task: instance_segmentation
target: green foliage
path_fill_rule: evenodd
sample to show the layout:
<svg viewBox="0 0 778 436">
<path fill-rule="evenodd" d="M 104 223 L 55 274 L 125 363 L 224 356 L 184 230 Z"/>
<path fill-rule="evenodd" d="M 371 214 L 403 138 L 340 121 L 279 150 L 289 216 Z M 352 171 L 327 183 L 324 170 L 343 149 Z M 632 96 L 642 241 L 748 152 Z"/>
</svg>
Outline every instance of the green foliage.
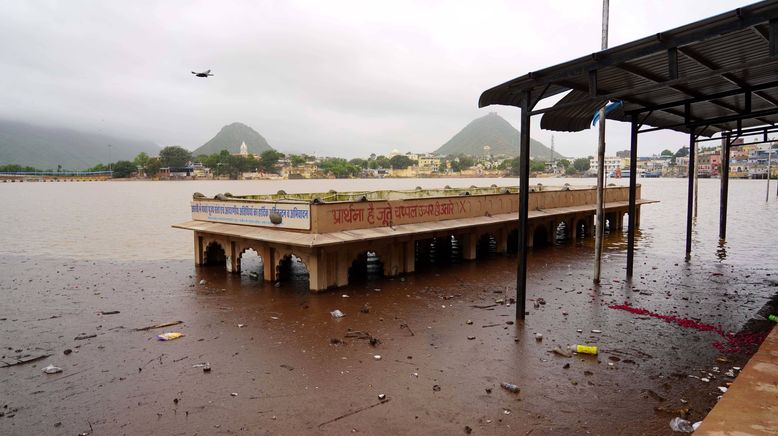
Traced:
<svg viewBox="0 0 778 436">
<path fill-rule="evenodd" d="M 297 166 L 304 165 L 306 162 L 306 158 L 300 155 L 293 154 L 288 157 L 292 166 Z"/>
<path fill-rule="evenodd" d="M 588 158 L 578 158 L 573 161 L 573 165 L 574 169 L 578 172 L 584 172 L 590 169 L 590 159 Z"/>
<path fill-rule="evenodd" d="M 388 168 L 391 166 L 390 159 L 385 156 L 381 155 L 381 156 L 376 157 L 375 161 L 376 163 L 376 168 Z M 373 166 L 370 167 L 373 168 Z"/>
<path fill-rule="evenodd" d="M 151 157 L 146 163 L 144 171 L 147 177 L 154 177 L 159 171 L 162 166 L 160 159 L 157 157 Z"/>
<path fill-rule="evenodd" d="M 571 162 L 567 159 L 560 159 L 558 162 L 558 163 L 562 168 L 567 169 L 571 164 Z"/>
<path fill-rule="evenodd" d="M 162 149 L 159 154 L 159 157 L 163 167 L 183 167 L 191 160 L 192 156 L 191 152 L 179 146 L 169 146 Z"/>
<path fill-rule="evenodd" d="M 257 166 L 259 170 L 268 173 L 277 173 L 275 166 L 280 159 L 284 157 L 284 154 L 281 153 L 274 150 L 268 150 L 261 153 L 259 163 Z"/>
<path fill-rule="evenodd" d="M 14 164 L 8 165 L 0 165 L 0 172 L 39 172 L 42 170 L 29 166 L 22 166 Z"/>
<path fill-rule="evenodd" d="M 394 169 L 405 169 L 415 164 L 417 162 L 404 155 L 397 155 L 392 157 L 389 161 L 390 161 L 390 166 Z"/>
<path fill-rule="evenodd" d="M 689 148 L 687 147 L 682 147 L 678 149 L 679 150 L 675 153 L 675 157 L 685 157 L 689 155 Z"/>
<path fill-rule="evenodd" d="M 543 172 L 545 169 L 545 163 L 544 161 L 531 159 L 530 162 L 530 171 L 533 172 Z"/>
<path fill-rule="evenodd" d="M 145 167 L 148 162 L 149 158 L 149 157 L 145 152 L 141 152 L 134 158 L 133 163 L 137 166 L 141 167 Z"/>
<path fill-rule="evenodd" d="M 670 156 L 670 157 L 674 155 L 674 154 L 671 150 L 667 149 L 666 149 L 661 152 L 661 156 Z"/>
<path fill-rule="evenodd" d="M 319 164 L 319 170 L 324 173 L 333 175 L 337 178 L 348 178 L 357 175 L 361 170 L 361 168 L 348 162 L 344 159 L 340 158 L 325 158 Z"/>
<path fill-rule="evenodd" d="M 360 168 L 366 168 L 367 166 L 367 160 L 359 158 L 354 158 L 349 161 L 349 163 Z"/>
<path fill-rule="evenodd" d="M 572 165 L 571 165 L 565 168 L 565 174 L 568 175 L 573 175 L 577 174 L 577 172 L 576 168 Z"/>
<path fill-rule="evenodd" d="M 126 178 L 132 175 L 137 170 L 137 166 L 132 162 L 124 160 L 119 161 L 112 165 L 113 173 L 112 178 Z"/>
</svg>

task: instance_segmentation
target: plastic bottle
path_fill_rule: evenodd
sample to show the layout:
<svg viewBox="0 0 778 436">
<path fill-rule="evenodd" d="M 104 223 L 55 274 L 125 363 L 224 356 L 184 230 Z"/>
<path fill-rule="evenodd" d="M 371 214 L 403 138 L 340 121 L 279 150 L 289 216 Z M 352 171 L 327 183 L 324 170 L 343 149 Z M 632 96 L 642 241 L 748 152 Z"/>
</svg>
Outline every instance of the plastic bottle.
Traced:
<svg viewBox="0 0 778 436">
<path fill-rule="evenodd" d="M 519 393 L 521 389 L 517 385 L 505 382 L 503 382 L 502 384 L 501 382 L 501 387 L 513 393 Z"/>
<path fill-rule="evenodd" d="M 576 346 L 576 352 L 580 354 L 586 354 L 597 355 L 598 353 L 598 347 L 596 346 L 579 345 L 581 344 L 577 345 Z"/>
<path fill-rule="evenodd" d="M 772 314 L 768 316 L 769 321 L 778 322 L 778 315 L 776 315 Z"/>
</svg>

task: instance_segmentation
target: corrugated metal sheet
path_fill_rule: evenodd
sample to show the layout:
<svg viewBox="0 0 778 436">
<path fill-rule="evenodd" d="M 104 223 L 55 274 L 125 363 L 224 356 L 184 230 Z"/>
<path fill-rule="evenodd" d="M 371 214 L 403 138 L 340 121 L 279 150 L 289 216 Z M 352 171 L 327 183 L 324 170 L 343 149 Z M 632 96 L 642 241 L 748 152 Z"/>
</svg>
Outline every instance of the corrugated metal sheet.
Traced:
<svg viewBox="0 0 778 436">
<path fill-rule="evenodd" d="M 594 113 L 608 98 L 624 100 L 624 109 L 610 113 L 608 118 L 628 122 L 629 112 L 661 105 L 676 105 L 651 112 L 647 118 L 640 118 L 644 125 L 688 132 L 684 124 L 683 101 L 778 81 L 778 57 L 769 58 L 766 22 L 778 17 L 778 0 L 761 2 L 666 32 L 525 75 L 485 91 L 478 102 L 480 107 L 495 104 L 520 106 L 524 95 L 529 92 L 531 101 L 572 90 L 542 116 L 541 127 L 548 130 L 579 131 L 589 127 Z M 691 103 L 691 122 L 698 122 L 723 117 L 741 116 L 747 112 L 744 94 Z M 771 88 L 760 91 L 766 98 L 752 95 L 752 111 L 774 109 L 778 100 L 778 89 Z M 741 120 L 741 127 L 752 127 L 778 122 L 778 113 Z M 737 120 L 718 121 L 706 128 L 704 134 L 709 136 L 718 131 L 737 129 Z M 668 48 L 678 48 L 678 80 L 671 81 Z M 597 98 L 591 98 L 589 87 L 589 72 L 595 70 L 597 78 Z"/>
</svg>

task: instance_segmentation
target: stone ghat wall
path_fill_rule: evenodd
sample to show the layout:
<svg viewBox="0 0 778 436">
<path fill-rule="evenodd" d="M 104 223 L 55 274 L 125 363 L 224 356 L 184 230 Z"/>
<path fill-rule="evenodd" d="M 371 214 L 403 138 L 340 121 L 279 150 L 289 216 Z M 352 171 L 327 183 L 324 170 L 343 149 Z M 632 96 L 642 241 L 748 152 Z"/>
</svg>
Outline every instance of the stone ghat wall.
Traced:
<svg viewBox="0 0 778 436">
<path fill-rule="evenodd" d="M 311 232 L 320 233 L 366 228 L 371 228 L 454 219 L 459 219 L 518 212 L 519 196 L 514 194 L 462 195 L 464 196 L 396 200 L 314 204 L 311 208 Z M 529 210 L 548 209 L 596 204 L 596 189 L 551 190 L 529 193 Z M 606 190 L 605 203 L 628 201 L 629 191 L 627 187 L 610 187 Z M 636 197 L 640 198 L 639 186 Z"/>
<path fill-rule="evenodd" d="M 489 193 L 472 194 L 478 190 L 469 187 L 454 195 L 448 190 L 444 190 L 448 195 L 432 196 L 428 193 L 419 198 L 407 197 L 396 199 L 384 193 L 397 191 L 378 191 L 388 199 L 352 201 L 338 201 L 318 203 L 291 199 L 271 201 L 244 197 L 196 198 L 192 203 L 192 216 L 195 220 L 274 228 L 290 231 L 321 233 L 458 219 L 486 216 L 518 212 L 519 196 L 508 188 L 478 188 L 493 190 Z M 596 200 L 596 188 L 575 188 L 565 189 L 534 186 L 529 195 L 529 210 L 541 210 L 588 205 L 594 205 Z M 605 203 L 628 201 L 628 187 L 607 187 Z M 272 223 L 272 215 L 281 215 L 281 223 Z M 636 196 L 640 199 L 640 185 Z M 491 193 L 495 191 L 508 193 Z M 315 194 L 298 194 L 310 196 Z"/>
</svg>

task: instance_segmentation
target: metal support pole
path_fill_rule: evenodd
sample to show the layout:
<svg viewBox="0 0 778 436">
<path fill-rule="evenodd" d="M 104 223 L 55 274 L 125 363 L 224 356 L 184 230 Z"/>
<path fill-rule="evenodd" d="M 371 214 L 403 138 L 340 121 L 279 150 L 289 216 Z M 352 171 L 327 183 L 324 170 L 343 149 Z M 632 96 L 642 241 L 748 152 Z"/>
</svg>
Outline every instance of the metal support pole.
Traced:
<svg viewBox="0 0 778 436">
<path fill-rule="evenodd" d="M 695 132 L 693 128 L 692 128 L 689 134 L 689 159 L 688 182 L 687 205 L 686 236 L 686 260 L 689 260 L 691 255 L 692 241 L 692 223 L 694 212 L 694 204 L 696 199 L 695 186 L 696 179 L 694 169 L 696 166 L 695 156 L 696 158 L 696 149 Z"/>
<path fill-rule="evenodd" d="M 628 222 L 628 235 L 627 258 L 627 270 L 626 275 L 629 280 L 633 276 L 635 235 L 636 229 L 636 190 L 637 168 L 637 155 L 638 131 L 637 116 L 633 116 L 631 122 L 630 164 L 629 197 Z"/>
<path fill-rule="evenodd" d="M 765 194 L 764 199 L 765 203 L 770 202 L 770 175 L 771 167 L 773 163 L 773 146 L 774 145 L 770 144 L 770 148 L 767 149 L 767 191 Z"/>
<path fill-rule="evenodd" d="M 694 211 L 693 215 L 696 219 L 698 212 L 698 187 L 699 183 L 698 172 L 698 167 L 699 147 L 695 147 L 694 160 L 695 164 L 693 165 L 690 164 L 690 169 L 693 168 L 694 186 Z M 690 151 L 690 160 L 692 155 Z"/>
<path fill-rule="evenodd" d="M 526 302 L 527 264 L 528 254 L 528 211 L 530 156 L 530 121 L 531 117 L 530 92 L 526 92 L 521 107 L 520 138 L 519 175 L 519 230 L 518 253 L 517 288 L 516 305 L 516 320 L 525 320 Z"/>
<path fill-rule="evenodd" d="M 600 283 L 604 224 L 605 220 L 603 207 L 604 199 L 604 185 L 605 133 L 605 117 L 606 119 L 605 107 L 600 108 L 599 117 L 599 129 L 597 163 L 597 179 L 596 202 L 596 221 L 595 244 L 595 261 L 593 283 Z M 601 50 L 607 49 L 608 41 L 609 0 L 603 0 L 602 21 L 602 29 Z"/>
<path fill-rule="evenodd" d="M 730 133 L 728 132 L 724 138 L 722 146 L 722 161 L 720 169 L 720 180 L 721 184 L 720 191 L 720 222 L 719 237 L 721 241 L 726 239 L 727 210 L 728 190 L 730 159 Z"/>
</svg>

